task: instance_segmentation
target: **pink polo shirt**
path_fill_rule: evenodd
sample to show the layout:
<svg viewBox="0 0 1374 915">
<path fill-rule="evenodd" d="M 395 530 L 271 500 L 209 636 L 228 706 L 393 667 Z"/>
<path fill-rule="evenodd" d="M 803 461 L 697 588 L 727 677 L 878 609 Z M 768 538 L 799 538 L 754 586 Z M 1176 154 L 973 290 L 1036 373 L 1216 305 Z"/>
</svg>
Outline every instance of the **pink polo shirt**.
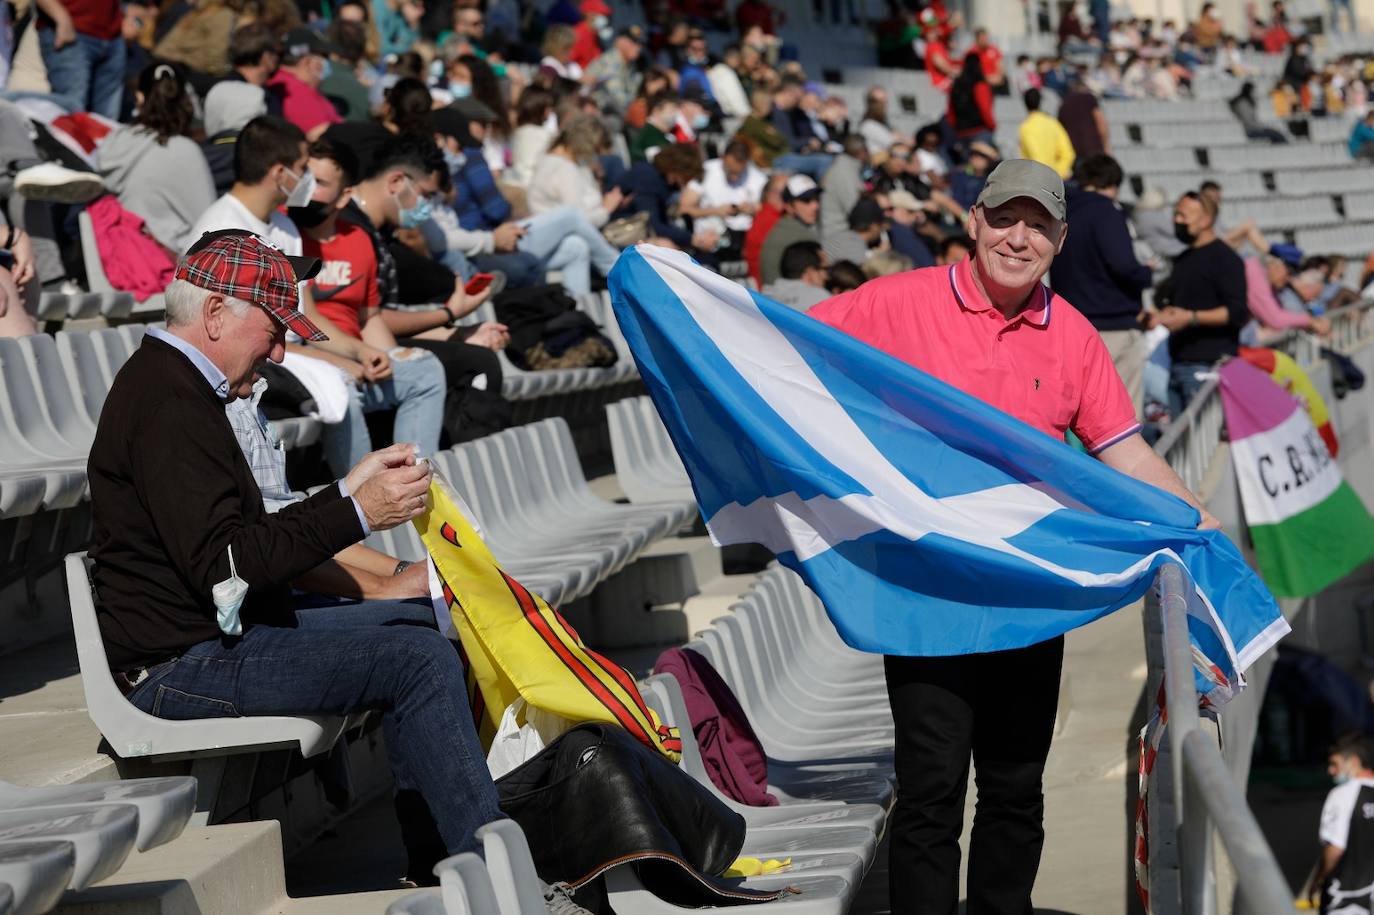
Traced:
<svg viewBox="0 0 1374 915">
<path fill-rule="evenodd" d="M 317 89 L 307 84 L 286 69 L 280 67 L 267 82 L 268 91 L 276 92 L 281 99 L 283 117 L 307 133 L 322 124 L 333 124 L 342 123 L 343 119 L 330 101 Z"/>
<path fill-rule="evenodd" d="M 858 289 L 817 304 L 808 314 L 932 375 L 1060 440 L 1070 428 L 1093 454 L 1139 431 L 1132 402 L 1097 331 L 1075 308 L 1043 286 L 1034 296 L 1033 305 L 1009 321 L 987 302 L 972 281 L 971 258 L 952 266 L 924 268 L 873 280 Z"/>
</svg>

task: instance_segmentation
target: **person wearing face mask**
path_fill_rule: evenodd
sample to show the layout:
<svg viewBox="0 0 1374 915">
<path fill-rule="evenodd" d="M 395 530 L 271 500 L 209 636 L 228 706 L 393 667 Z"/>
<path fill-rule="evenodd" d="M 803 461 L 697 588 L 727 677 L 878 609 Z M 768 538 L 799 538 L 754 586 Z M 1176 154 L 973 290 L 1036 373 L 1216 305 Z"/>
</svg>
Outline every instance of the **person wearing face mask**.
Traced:
<svg viewBox="0 0 1374 915">
<path fill-rule="evenodd" d="M 582 20 L 572 25 L 575 39 L 569 60 L 584 70 L 600 56 L 604 48 L 608 48 L 614 35 L 611 25 L 611 10 L 604 0 L 583 0 L 579 7 L 582 15 Z"/>
<path fill-rule="evenodd" d="M 1211 198 L 1190 191 L 1179 198 L 1174 209 L 1174 227 L 1177 240 L 1189 247 L 1177 257 L 1164 290 L 1171 303 L 1159 311 L 1158 323 L 1169 329 L 1170 379 L 1170 414 L 1176 419 L 1202 387 L 1220 359 L 1237 355 L 1240 332 L 1249 319 L 1244 263 L 1239 255 L 1216 232 L 1217 207 Z"/>
<path fill-rule="evenodd" d="M 1321 850 L 1311 876 L 1303 891 L 1303 897 L 1323 913 L 1357 913 L 1374 911 L 1374 826 L 1374 740 L 1365 734 L 1353 733 L 1337 738 L 1328 752 L 1328 773 L 1336 785 L 1327 795 L 1322 809 L 1318 836 Z"/>
<path fill-rule="evenodd" d="M 568 120 L 548 151 L 536 164 L 526 198 L 533 214 L 540 214 L 565 206 L 576 206 L 594 228 L 601 228 L 608 222 L 610 213 L 620 209 L 624 194 L 616 187 L 603 194 L 595 169 L 598 164 L 598 157 L 611 149 L 609 133 L 601 119 L 591 115 L 578 115 Z"/>
<path fill-rule="evenodd" d="M 288 32 L 284 44 L 281 65 L 266 84 L 268 91 L 280 97 L 283 117 L 300 128 L 311 141 L 318 138 L 330 125 L 342 123 L 344 119 L 321 91 L 319 87 L 330 74 L 332 65 L 329 55 L 340 53 L 339 49 L 312 30 L 302 27 Z"/>
<path fill-rule="evenodd" d="M 678 112 L 670 133 L 670 141 L 677 143 L 696 143 L 698 134 L 710 126 L 712 118 L 712 104 L 710 98 L 694 87 L 686 91 L 683 95 Z"/>
<path fill-rule="evenodd" d="M 671 133 L 677 121 L 681 100 L 677 95 L 670 92 L 664 92 L 648 100 L 648 114 L 645 124 L 634 135 L 629 146 L 631 162 L 651 162 L 656 153 L 673 143 Z"/>
<path fill-rule="evenodd" d="M 299 127 L 269 115 L 252 119 L 241 132 L 235 153 L 235 181 L 229 192 L 214 202 L 200 217 L 190 236 L 199 239 L 204 233 L 227 229 L 243 229 L 268 241 L 290 256 L 300 256 L 302 248 L 301 234 L 292 220 L 279 211 L 281 207 L 305 207 L 313 197 L 317 183 L 308 168 L 307 143 Z M 391 377 L 391 364 L 386 352 L 344 334 L 318 310 L 308 286 L 300 294 L 302 311 L 330 337 L 293 352 L 285 367 L 290 372 L 296 359 L 306 359 L 324 351 L 358 364 L 362 381 L 376 384 Z M 317 360 L 312 359 L 303 369 L 318 368 Z"/>
<path fill-rule="evenodd" d="M 111 133 L 97 149 L 97 166 L 107 189 L 117 195 L 121 206 L 142 218 L 150 234 L 169 251 L 180 253 L 200 236 L 191 234 L 192 225 L 215 199 L 215 190 L 210 168 L 198 145 L 189 137 L 195 113 L 179 69 L 166 63 L 149 66 L 140 74 L 137 85 L 138 114 L 133 123 Z"/>
<path fill-rule="evenodd" d="M 607 50 L 588 66 L 585 78 L 593 99 L 605 111 L 620 116 L 634 100 L 639 92 L 643 77 L 636 65 L 640 57 L 644 40 L 643 31 L 637 26 L 630 26 L 617 33 Z"/>
<path fill-rule="evenodd" d="M 380 314 L 381 304 L 377 283 L 377 261 L 369 236 L 355 224 L 339 221 L 339 214 L 349 203 L 348 189 L 354 182 L 358 167 L 355 155 L 322 139 L 311 146 L 309 168 L 317 183 L 311 199 L 302 205 L 288 207 L 288 214 L 301 230 L 303 255 L 321 260 L 321 270 L 309 283 L 317 307 L 343 334 L 387 353 L 391 361 L 391 376 L 373 383 L 365 379 L 361 362 L 322 351 L 316 356 L 334 365 L 347 376 L 350 399 L 344 421 L 326 425 L 322 435 L 325 457 L 333 473 L 342 474 L 373 448 L 363 413 L 395 408 L 396 412 L 394 434 L 397 441 L 414 442 L 425 455 L 438 451 L 445 395 L 445 375 L 440 362 L 426 351 L 400 347 Z"/>
<path fill-rule="evenodd" d="M 502 182 L 527 189 L 539 161 L 545 156 L 558 130 L 557 118 L 554 114 L 555 97 L 552 92 L 538 87 L 530 87 L 522 92 L 516 108 L 516 126 L 511 138 L 512 163 L 502 174 Z"/>
<path fill-rule="evenodd" d="M 1112 468 L 1183 499 L 1199 511 L 1199 527 L 1220 527 L 1164 460 L 1144 440 L 1130 399 L 1095 328 L 1073 307 L 1042 283 L 1067 234 L 1064 181 L 1052 169 L 1031 160 L 1011 159 L 995 168 L 969 214 L 970 256 L 952 266 L 922 268 L 875 279 L 811 308 L 808 315 L 903 361 L 1061 441 L 1071 429 L 1097 459 Z M 955 913 L 964 897 L 968 914 L 1029 913 L 1044 840 L 1043 770 L 1054 732 L 1064 650 L 1062 635 L 1020 649 L 942 657 L 890 656 L 883 660 L 895 728 L 897 797 L 889 823 L 891 912 Z M 976 774 L 977 800 L 968 848 L 966 893 L 961 891 L 961 848 L 970 762 Z"/>
</svg>

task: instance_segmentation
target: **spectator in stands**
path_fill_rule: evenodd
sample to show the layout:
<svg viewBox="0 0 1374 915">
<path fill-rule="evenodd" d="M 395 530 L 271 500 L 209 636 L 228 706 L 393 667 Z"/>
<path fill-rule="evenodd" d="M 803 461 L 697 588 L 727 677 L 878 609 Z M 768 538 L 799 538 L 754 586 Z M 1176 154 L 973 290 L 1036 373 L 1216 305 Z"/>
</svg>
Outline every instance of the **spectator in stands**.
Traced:
<svg viewBox="0 0 1374 915">
<path fill-rule="evenodd" d="M 281 42 L 279 37 L 266 22 L 259 20 L 243 24 L 234 29 L 229 41 L 228 52 L 230 71 L 225 80 L 248 83 L 252 85 L 265 88 L 281 64 Z M 267 93 L 268 113 L 281 116 L 281 95 L 274 93 Z M 206 98 L 214 93 L 213 86 Z"/>
<path fill-rule="evenodd" d="M 956 264 L 966 259 L 973 250 L 973 241 L 967 235 L 951 235 L 943 240 L 938 246 L 936 262 L 936 266 L 946 266 Z"/>
<path fill-rule="evenodd" d="M 970 144 L 968 151 L 968 162 L 950 175 L 950 196 L 963 208 L 970 210 L 982 190 L 988 175 L 1000 159 L 995 148 L 981 141 Z"/>
<path fill-rule="evenodd" d="M 349 203 L 348 189 L 356 183 L 357 161 L 351 151 L 323 140 L 311 145 L 309 166 L 317 186 L 309 203 L 288 209 L 289 215 L 302 232 L 303 255 L 321 260 L 321 270 L 310 282 L 317 309 L 342 333 L 388 355 L 389 364 L 386 372 L 370 372 L 362 361 L 321 350 L 310 354 L 331 364 L 348 376 L 350 400 L 344 421 L 325 426 L 322 437 L 326 460 L 335 474 L 344 473 L 373 448 L 363 413 L 395 408 L 395 440 L 415 443 L 423 455 L 437 452 L 442 427 L 445 386 L 444 369 L 436 358 L 422 350 L 401 348 L 383 319 L 377 281 L 377 260 L 368 234 L 354 223 L 339 220 L 340 213 Z"/>
<path fill-rule="evenodd" d="M 1306 330 L 1321 335 L 1328 334 L 1330 327 L 1329 321 L 1323 317 L 1313 315 L 1304 308 L 1301 312 L 1289 310 L 1276 298 L 1280 292 L 1287 289 L 1293 277 L 1289 264 L 1273 253 L 1262 256 L 1245 258 L 1246 299 L 1249 312 L 1256 326 L 1251 329 L 1255 337 L 1248 341 L 1249 345 L 1266 346 L 1291 329 Z"/>
<path fill-rule="evenodd" d="M 1286 137 L 1274 128 L 1263 124 L 1259 121 L 1257 104 L 1254 94 L 1254 83 L 1248 80 L 1242 84 L 1238 94 L 1229 101 L 1229 107 L 1245 131 L 1247 138 L 1265 140 L 1271 144 L 1284 144 L 1288 142 Z"/>
<path fill-rule="evenodd" d="M 590 115 L 579 115 L 569 120 L 555 139 L 551 148 L 536 164 L 527 194 L 528 203 L 532 213 L 538 214 L 563 206 L 576 206 L 593 227 L 600 229 L 609 221 L 609 214 L 619 209 L 624 198 L 618 187 L 603 193 L 595 172 L 598 157 L 610 151 L 610 138 L 605 126 L 598 117 Z"/>
<path fill-rule="evenodd" d="M 983 76 L 981 58 L 972 51 L 965 58 L 961 71 L 951 84 L 946 118 L 961 149 L 974 142 L 994 143 L 995 139 L 996 122 L 993 109 L 993 96 L 991 87 Z"/>
<path fill-rule="evenodd" d="M 891 130 L 888 120 L 888 96 L 885 89 L 875 86 L 868 89 L 865 94 L 865 108 L 863 117 L 858 126 L 858 133 L 865 141 L 870 155 L 888 151 L 895 144 L 901 142 L 912 143 L 911 138 L 899 136 Z"/>
<path fill-rule="evenodd" d="M 619 187 L 624 196 L 622 206 L 612 218 L 620 218 L 642 212 L 648 213 L 651 233 L 692 254 L 704 262 L 714 264 L 716 260 L 714 253 L 720 241 L 720 235 L 709 229 L 692 232 L 675 224 L 669 214 L 670 199 L 690 183 L 702 178 L 702 161 L 699 149 L 695 145 L 672 144 L 658 154 L 652 163 L 640 162 L 633 165 L 621 180 Z"/>
<path fill-rule="evenodd" d="M 306 140 L 299 128 L 281 119 L 268 115 L 255 118 L 245 126 L 235 147 L 235 182 L 229 191 L 203 212 L 188 236 L 194 241 L 207 232 L 229 228 L 244 229 L 269 241 L 291 256 L 299 255 L 300 237 L 295 225 L 278 209 L 286 203 L 305 203 L 313 193 L 313 177 L 308 175 Z"/>
<path fill-rule="evenodd" d="M 404 300 L 398 257 L 405 257 L 407 271 L 423 260 L 403 244 L 394 243 L 396 230 L 415 222 L 417 209 L 437 194 L 445 165 L 443 156 L 431 139 L 411 135 L 392 138 L 377 153 L 353 191 L 344 218 L 362 228 L 371 239 L 377 262 L 378 292 L 383 305 L 382 318 L 400 344 L 428 350 L 443 364 L 448 385 L 443 424 L 449 439 L 455 443 L 501 428 L 489 411 L 501 407 L 490 398 L 499 398 L 504 378 L 496 352 L 504 348 L 510 337 L 505 326 L 491 321 L 456 328 L 452 325 L 475 310 L 491 292 L 468 296 L 450 271 L 440 308 L 399 310 L 391 306 Z M 473 393 L 474 386 L 486 393 L 481 397 Z"/>
<path fill-rule="evenodd" d="M 28 336 L 39 332 L 35 318 L 40 296 L 40 284 L 36 273 L 34 255 L 31 241 L 24 229 L 11 225 L 0 225 L 0 252 L 8 256 L 7 261 L 0 259 L 0 338 Z"/>
<path fill-rule="evenodd" d="M 913 263 L 911 259 L 901 253 L 887 249 L 875 251 L 865 260 L 861 269 L 867 279 L 874 279 L 908 271 L 913 269 Z"/>
<path fill-rule="evenodd" d="M 580 66 L 572 60 L 572 53 L 576 40 L 576 34 L 572 27 L 564 24 L 551 25 L 545 33 L 541 47 L 543 56 L 540 62 L 540 71 L 547 71 L 562 79 L 580 80 L 583 74 Z"/>
<path fill-rule="evenodd" d="M 664 148 L 674 142 L 670 134 L 677 120 L 681 99 L 674 93 L 662 93 L 649 100 L 646 122 L 634 135 L 630 144 L 630 157 L 632 162 L 652 161 L 653 157 Z"/>
<path fill-rule="evenodd" d="M 1024 103 L 1029 113 L 1018 129 L 1020 157 L 1034 160 L 1046 165 L 1066 179 L 1071 174 L 1076 156 L 1074 148 L 1067 132 L 1060 121 L 1040 111 L 1041 94 L 1039 89 L 1031 88 L 1024 93 Z"/>
<path fill-rule="evenodd" d="M 1131 220 L 1138 238 L 1162 261 L 1171 261 L 1189 247 L 1179 241 L 1175 233 L 1172 213 L 1161 191 L 1154 187 L 1147 187 L 1138 199 L 1131 215 Z"/>
<path fill-rule="evenodd" d="M 1338 915 L 1339 911 L 1365 906 L 1371 901 L 1368 887 L 1374 874 L 1374 857 L 1370 850 L 1374 823 L 1365 813 L 1364 805 L 1374 782 L 1374 742 L 1367 734 L 1351 733 L 1339 737 L 1329 749 L 1327 772 L 1335 784 L 1327 795 L 1322 808 L 1318 837 L 1322 849 L 1302 894 L 1302 899 L 1326 915 Z M 1351 887 L 1336 898 L 1333 891 Z"/>
<path fill-rule="evenodd" d="M 511 138 L 511 166 L 502 173 L 503 183 L 527 189 L 540 159 L 544 157 L 558 132 L 558 123 L 554 113 L 555 97 L 551 92 L 533 85 L 522 92 L 516 108 L 516 126 Z"/>
<path fill-rule="evenodd" d="M 779 158 L 785 154 L 790 147 L 787 139 L 770 120 L 773 107 L 772 92 L 764 87 L 756 87 L 750 94 L 751 113 L 741 125 L 735 136 L 750 147 L 752 161 L 761 169 L 772 169 Z"/>
<path fill-rule="evenodd" d="M 1198 20 L 1193 26 L 1193 38 L 1198 48 L 1206 58 L 1212 57 L 1220 45 L 1225 26 L 1216 14 L 1216 9 L 1214 3 L 1205 3 L 1202 7 Z"/>
<path fill-rule="evenodd" d="M 184 262 L 167 294 L 167 329 L 152 329 L 118 375 L 105 403 L 90 455 L 95 590 L 106 654 L 128 701 L 146 713 L 169 719 L 232 715 L 344 715 L 370 708 L 381 711 L 393 740 L 387 742 L 399 789 L 420 791 L 450 852 L 474 851 L 476 827 L 502 817 L 466 703 L 464 672 L 451 643 L 432 629 L 429 605 L 388 602 L 296 611 L 289 584 L 369 533 L 401 525 L 425 512 L 430 473 L 406 444 L 369 455 L 342 480 L 287 511 L 269 515 L 223 411 L 224 400 L 250 396 L 259 362 L 281 359 L 287 329 L 316 340 L 322 335 L 297 309 L 295 281 L 311 274 L 255 240 L 239 236 L 217 239 Z M 221 581 L 250 584 L 238 610 L 243 635 L 225 639 L 209 597 Z"/>
<path fill-rule="evenodd" d="M 854 135 L 849 138 L 844 145 L 842 154 L 837 157 L 821 183 L 824 193 L 821 199 L 820 220 L 820 233 L 833 260 L 845 259 L 830 246 L 829 239 L 842 233 L 849 227 L 849 215 L 866 191 L 864 175 L 868 165 L 868 149 L 862 136 Z M 850 258 L 861 264 L 863 258 Z"/>
<path fill-rule="evenodd" d="M 587 68 L 586 79 L 593 98 L 604 111 L 615 113 L 623 112 L 637 96 L 642 76 L 636 68 L 641 52 L 643 40 L 642 32 L 637 25 L 618 31 L 610 47 Z"/>
<path fill-rule="evenodd" d="M 804 93 L 804 83 L 796 76 L 785 76 L 773 94 L 773 104 L 770 116 L 771 122 L 787 143 L 789 149 L 771 161 L 772 166 L 784 170 L 798 172 L 808 175 L 816 181 L 820 181 L 831 164 L 834 155 L 825 152 L 819 139 L 813 135 L 800 135 L 796 128 L 795 114 Z"/>
<path fill-rule="evenodd" d="M 738 31 L 742 35 L 754 27 L 760 28 L 765 34 L 776 35 L 779 25 L 786 20 L 785 13 L 776 9 L 765 0 L 741 0 L 735 11 L 735 18 Z"/>
<path fill-rule="evenodd" d="M 336 18 L 330 25 L 327 34 L 328 41 L 336 48 L 326 75 L 319 85 L 319 90 L 335 107 L 347 122 L 364 122 L 370 117 L 369 89 L 357 76 L 358 69 L 365 58 L 367 33 L 363 23 Z"/>
<path fill-rule="evenodd" d="M 783 251 L 779 267 L 779 279 L 762 287 L 762 294 L 804 313 L 814 305 L 830 297 L 828 289 L 826 267 L 828 258 L 818 241 L 799 241 L 790 245 Z"/>
<path fill-rule="evenodd" d="M 830 265 L 827 271 L 827 288 L 832 296 L 851 291 L 860 287 L 868 278 L 859 266 L 847 261 L 842 261 Z"/>
<path fill-rule="evenodd" d="M 1191 191 L 1180 197 L 1173 212 L 1177 238 L 1190 247 L 1177 257 L 1167 287 L 1168 305 L 1159 311 L 1158 322 L 1170 330 L 1170 416 L 1178 418 L 1206 381 L 1217 361 L 1237 353 L 1239 334 L 1248 319 L 1244 265 L 1239 256 L 1215 233 L 1216 211 L 1215 204 L 1208 198 Z"/>
<path fill-rule="evenodd" d="M 707 72 L 711 95 L 723 116 L 727 118 L 744 118 L 750 113 L 748 95 L 739 74 L 740 62 L 740 51 L 738 45 L 730 45 L 724 49 L 721 60 L 715 63 Z"/>
<path fill-rule="evenodd" d="M 331 124 L 342 123 L 343 119 L 319 88 L 330 67 L 329 55 L 338 52 L 337 47 L 321 38 L 315 31 L 303 27 L 293 30 L 286 36 L 281 65 L 267 82 L 268 91 L 277 94 L 281 99 L 283 117 L 300 128 L 309 140 L 317 139 Z"/>
<path fill-rule="evenodd" d="M 1050 271 L 1051 285 L 1055 292 L 1075 306 L 1099 333 L 1138 413 L 1143 409 L 1144 361 L 1142 292 L 1154 282 L 1151 266 L 1137 262 L 1127 221 L 1116 202 L 1124 175 L 1118 163 L 1108 155 L 1098 154 L 1080 159 L 1074 170 L 1075 184 L 1066 189 L 1066 211 L 1071 230 Z"/>
<path fill-rule="evenodd" d="M 457 66 L 466 70 L 471 87 L 471 99 L 458 99 L 453 105 L 463 113 L 465 104 L 478 103 L 491 113 L 490 120 L 483 120 L 482 153 L 488 169 L 493 175 L 500 176 L 505 167 L 512 128 L 512 122 L 504 90 L 491 65 L 476 55 L 469 54 L 460 57 Z M 467 113 L 468 117 L 475 121 L 480 120 L 474 113 Z"/>
<path fill-rule="evenodd" d="M 52 94 L 61 105 L 73 112 L 89 111 L 111 119 L 119 119 L 123 91 L 126 50 L 121 33 L 123 19 L 119 0 L 36 0 L 38 36 L 44 66 Z"/>
<path fill-rule="evenodd" d="M 1355 125 L 1352 130 L 1348 143 L 1348 148 L 1352 158 L 1368 162 L 1374 162 L 1374 107 L 1371 107 Z"/>
<path fill-rule="evenodd" d="M 1080 156 L 1111 152 L 1110 134 L 1105 115 L 1095 96 L 1087 90 L 1080 79 L 1074 78 L 1069 84 L 1068 90 L 1060 104 L 1058 118 L 1067 132 L 1076 154 Z"/>
<path fill-rule="evenodd" d="M 200 147 L 189 137 L 195 113 L 182 76 L 173 65 L 164 63 L 150 66 L 139 76 L 137 93 L 138 113 L 133 123 L 112 132 L 98 148 L 98 167 L 107 188 L 118 196 L 121 206 L 143 219 L 148 232 L 169 251 L 179 254 L 200 236 L 190 234 L 195 223 L 216 198 L 212 175 Z"/>
<path fill-rule="evenodd" d="M 916 172 L 931 188 L 947 189 L 951 165 L 943 150 L 943 133 L 938 123 L 924 126 L 917 132 L 914 143 L 914 153 Z"/>
<path fill-rule="evenodd" d="M 975 253 L 952 270 L 930 269 L 886 277 L 814 308 L 809 314 L 1061 439 L 1071 429 L 1103 463 L 1181 497 L 1201 511 L 1204 527 L 1219 527 L 1168 466 L 1141 438 L 1134 410 L 1100 340 L 1085 319 L 1042 284 L 1065 232 L 1062 180 L 1046 166 L 1025 160 L 1010 160 L 999 167 L 968 218 Z M 959 842 L 971 755 L 978 774 L 977 822 L 969 851 L 968 909 L 972 912 L 1028 912 L 1044 839 L 1042 777 L 1053 734 L 1061 678 L 1063 640 L 1057 637 L 1023 649 L 957 657 L 887 657 L 884 665 L 895 726 L 897 799 L 890 821 L 890 900 L 912 911 L 955 912 L 961 899 Z M 1008 366 L 1020 380 L 1007 386 L 993 380 L 997 366 Z M 990 679 L 1016 683 L 1015 690 L 985 688 Z M 1032 394 L 1031 379 L 1046 382 Z"/>
<path fill-rule="evenodd" d="M 954 60 L 949 43 L 949 36 L 942 31 L 925 36 L 924 66 L 929 76 L 932 87 L 943 92 L 949 90 L 954 79 L 960 71 L 959 64 Z"/>
<path fill-rule="evenodd" d="M 992 41 L 986 28 L 977 28 L 974 33 L 974 42 L 971 51 L 979 57 L 984 77 L 997 94 L 1007 95 L 1007 76 L 1004 69 L 1002 52 Z"/>
<path fill-rule="evenodd" d="M 892 210 L 888 236 L 892 250 L 905 256 L 917 267 L 933 266 L 935 262 L 929 243 L 916 229 L 926 224 L 927 218 L 923 205 L 916 197 L 907 191 L 899 188 L 889 192 L 888 197 Z"/>
<path fill-rule="evenodd" d="M 715 230 L 726 242 L 720 250 L 721 259 L 736 260 L 741 256 L 745 239 L 760 204 L 767 176 L 749 162 L 749 149 L 742 141 L 732 141 L 719 158 L 704 162 L 702 178 L 689 183 L 683 190 L 679 203 L 679 213 L 693 220 L 693 228 Z"/>
<path fill-rule="evenodd" d="M 593 266 L 605 277 L 619 254 L 590 223 L 578 208 L 570 206 L 549 210 L 516 223 L 511 222 L 512 205 L 500 192 L 472 135 L 470 123 L 465 137 L 461 117 L 449 110 L 437 113 L 435 126 L 465 159 L 452 175 L 457 196 L 454 207 L 460 227 L 468 232 L 490 233 L 488 252 L 507 253 L 515 249 L 536 259 L 540 271 L 558 270 L 562 272 L 562 283 L 573 297 L 590 293 L 590 271 Z M 476 262 L 483 269 L 501 269 L 511 274 L 501 263 L 484 266 L 480 257 Z"/>
<path fill-rule="evenodd" d="M 225 81 L 215 85 L 205 99 L 203 125 L 207 136 L 200 149 L 210 170 L 216 196 L 226 194 L 234 182 L 234 163 L 237 140 L 244 126 L 253 119 L 267 113 L 267 93 L 259 86 L 244 82 Z"/>
<path fill-rule="evenodd" d="M 1305 38 L 1295 41 L 1291 46 L 1289 56 L 1285 62 L 1281 77 L 1285 81 L 1295 87 L 1304 87 L 1316 73 L 1316 69 L 1311 58 L 1311 45 Z"/>
<path fill-rule="evenodd" d="M 758 286 L 762 287 L 761 270 L 761 256 L 763 246 L 768 236 L 784 214 L 785 208 L 784 193 L 790 176 L 779 174 L 772 174 L 768 179 L 763 191 L 761 204 L 746 235 L 743 247 L 743 256 L 747 264 L 750 276 Z"/>
<path fill-rule="evenodd" d="M 885 247 L 885 235 L 889 219 L 883 201 L 874 196 L 865 196 L 860 198 L 848 215 L 847 226 L 844 230 L 834 233 L 821 235 L 824 247 L 831 261 L 848 260 L 863 267 L 872 250 L 881 246 Z"/>
<path fill-rule="evenodd" d="M 682 95 L 675 120 L 669 135 L 671 141 L 677 143 L 697 143 L 697 133 L 707 130 L 711 123 L 713 106 L 708 96 L 695 84 L 686 89 Z"/>
<path fill-rule="evenodd" d="M 819 241 L 818 226 L 821 190 L 808 175 L 794 175 L 786 180 L 783 192 L 784 216 L 777 221 L 763 242 L 759 262 L 761 285 L 767 285 L 776 281 L 780 275 L 781 253 L 797 241 Z"/>
</svg>

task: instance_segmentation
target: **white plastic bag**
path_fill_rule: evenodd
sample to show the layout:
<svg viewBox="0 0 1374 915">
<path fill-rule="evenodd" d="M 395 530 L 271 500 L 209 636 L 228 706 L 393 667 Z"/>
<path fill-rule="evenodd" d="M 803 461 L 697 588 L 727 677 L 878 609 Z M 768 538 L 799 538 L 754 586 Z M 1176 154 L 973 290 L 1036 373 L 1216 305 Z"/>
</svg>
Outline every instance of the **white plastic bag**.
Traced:
<svg viewBox="0 0 1374 915">
<path fill-rule="evenodd" d="M 545 746 L 571 727 L 572 723 L 554 714 L 529 706 L 524 699 L 517 699 L 505 709 L 487 757 L 488 766 L 493 779 L 500 778 L 543 750 Z M 519 723 L 522 716 L 526 719 L 524 723 Z"/>
</svg>

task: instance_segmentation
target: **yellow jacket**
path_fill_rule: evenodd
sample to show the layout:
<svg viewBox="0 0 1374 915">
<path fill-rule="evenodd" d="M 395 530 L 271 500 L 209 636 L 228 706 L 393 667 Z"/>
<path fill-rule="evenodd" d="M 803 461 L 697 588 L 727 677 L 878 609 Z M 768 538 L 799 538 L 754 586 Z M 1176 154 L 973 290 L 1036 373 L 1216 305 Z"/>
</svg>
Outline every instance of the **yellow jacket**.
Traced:
<svg viewBox="0 0 1374 915">
<path fill-rule="evenodd" d="M 1076 155 L 1067 132 L 1057 119 L 1039 111 L 1030 112 L 1019 128 L 1019 144 L 1021 157 L 1038 161 L 1053 169 L 1064 178 L 1069 177 Z"/>
</svg>

